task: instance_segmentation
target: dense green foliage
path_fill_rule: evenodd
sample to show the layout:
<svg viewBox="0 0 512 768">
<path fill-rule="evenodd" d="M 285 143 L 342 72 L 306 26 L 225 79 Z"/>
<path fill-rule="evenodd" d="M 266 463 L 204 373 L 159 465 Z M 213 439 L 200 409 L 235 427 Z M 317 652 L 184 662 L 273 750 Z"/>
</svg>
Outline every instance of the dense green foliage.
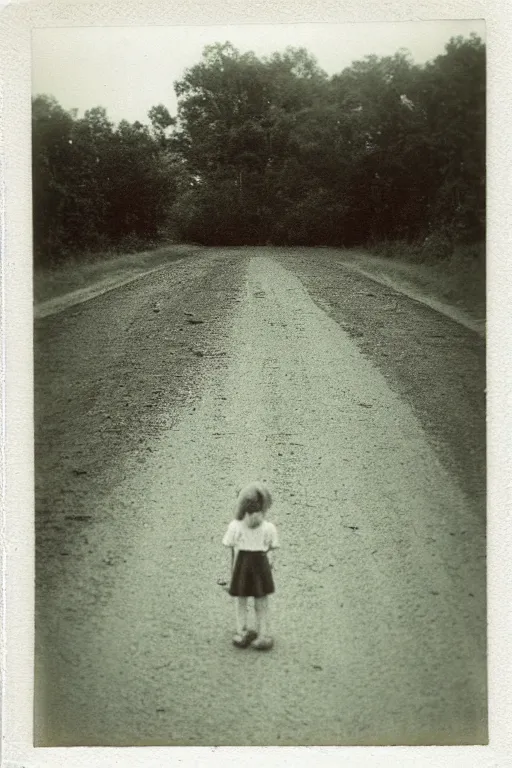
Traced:
<svg viewBox="0 0 512 768">
<path fill-rule="evenodd" d="M 372 55 L 329 78 L 304 49 L 291 49 L 262 60 L 251 53 L 241 53 L 228 43 L 206 47 L 202 61 L 187 71 L 175 86 L 180 106 L 175 120 L 161 104 L 149 112 L 151 127 L 123 122 L 114 128 L 101 108 L 89 110 L 82 119 L 64 111 L 53 99 L 38 96 L 33 102 L 34 184 L 34 219 L 36 251 L 47 262 L 71 247 L 100 247 L 132 235 L 151 239 L 167 224 L 182 239 L 214 244 L 252 243 L 353 245 L 395 239 L 415 241 L 429 237 L 445 244 L 483 240 L 485 229 L 485 46 L 476 36 L 451 40 L 443 55 L 424 66 L 414 65 L 405 51 L 383 59 Z"/>
</svg>

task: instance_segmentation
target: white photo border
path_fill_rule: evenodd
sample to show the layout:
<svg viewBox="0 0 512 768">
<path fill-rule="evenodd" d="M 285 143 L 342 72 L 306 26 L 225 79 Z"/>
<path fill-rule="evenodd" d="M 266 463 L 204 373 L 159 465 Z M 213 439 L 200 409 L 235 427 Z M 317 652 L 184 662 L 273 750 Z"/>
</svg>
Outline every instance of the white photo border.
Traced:
<svg viewBox="0 0 512 768">
<path fill-rule="evenodd" d="M 215 1 L 209 4 L 183 0 L 168 8 L 165 0 L 131 0 L 47 2 L 34 1 L 0 6 L 0 228 L 2 283 L 1 299 L 3 412 L 2 457 L 2 528 L 0 533 L 3 581 L 2 644 L 2 687 L 3 766 L 95 766 L 159 766 L 166 764 L 204 766 L 259 765 L 263 759 L 268 767 L 314 762 L 320 766 L 455 766 L 459 767 L 512 765 L 512 600 L 512 375 L 512 327 L 510 323 L 512 300 L 512 220 L 510 212 L 512 133 L 511 63 L 512 57 L 512 12 L 505 0 L 386 0 L 352 0 L 343 4 L 328 0 L 306 3 L 299 0 Z M 399 22 L 443 19 L 485 19 L 488 60 L 488 236 L 487 322 L 488 342 L 488 595 L 489 648 L 489 745 L 476 747 L 196 748 L 32 748 L 34 602 L 32 312 L 31 147 L 31 35 L 34 28 L 64 26 L 150 26 L 291 23 Z"/>
</svg>

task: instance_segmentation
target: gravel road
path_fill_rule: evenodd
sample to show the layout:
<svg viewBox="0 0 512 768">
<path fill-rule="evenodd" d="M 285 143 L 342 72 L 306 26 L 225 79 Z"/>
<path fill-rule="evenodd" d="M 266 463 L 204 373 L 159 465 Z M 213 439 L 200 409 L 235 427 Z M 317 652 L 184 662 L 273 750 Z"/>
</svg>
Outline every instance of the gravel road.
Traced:
<svg viewBox="0 0 512 768">
<path fill-rule="evenodd" d="M 232 745 L 467 744 L 486 742 L 484 347 L 482 339 L 435 312 L 345 269 L 325 253 L 257 248 L 212 249 L 36 324 L 36 745 Z M 276 647 L 269 653 L 233 649 L 234 605 L 216 581 L 227 574 L 228 559 L 221 545 L 238 485 L 256 478 L 267 480 L 276 500 L 270 516 L 279 528 L 282 547 L 276 567 L 271 621 Z"/>
</svg>

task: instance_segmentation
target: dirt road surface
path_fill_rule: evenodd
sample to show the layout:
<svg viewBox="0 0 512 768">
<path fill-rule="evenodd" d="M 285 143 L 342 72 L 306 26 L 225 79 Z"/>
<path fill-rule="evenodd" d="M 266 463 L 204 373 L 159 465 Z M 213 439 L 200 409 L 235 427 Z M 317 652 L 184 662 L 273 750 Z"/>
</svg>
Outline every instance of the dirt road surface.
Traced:
<svg viewBox="0 0 512 768">
<path fill-rule="evenodd" d="M 260 249 L 212 249 L 36 324 L 36 744 L 41 745 L 304 745 L 480 743 L 486 741 L 484 341 L 449 319 L 347 269 L 326 251 Z M 256 478 L 267 480 L 276 498 L 270 516 L 279 528 L 282 547 L 276 567 L 271 621 L 276 646 L 269 654 L 233 648 L 234 605 L 216 581 L 227 576 L 228 558 L 220 543 L 240 484 Z"/>
</svg>

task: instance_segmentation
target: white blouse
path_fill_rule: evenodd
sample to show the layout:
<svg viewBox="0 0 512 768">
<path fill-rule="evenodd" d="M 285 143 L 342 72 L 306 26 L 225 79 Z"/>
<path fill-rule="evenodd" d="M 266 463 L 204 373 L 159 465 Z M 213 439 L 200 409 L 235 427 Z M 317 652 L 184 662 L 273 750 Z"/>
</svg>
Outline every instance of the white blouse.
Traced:
<svg viewBox="0 0 512 768">
<path fill-rule="evenodd" d="M 251 528 L 243 521 L 235 519 L 230 522 L 223 540 L 223 544 L 228 547 L 233 547 L 237 550 L 260 551 L 267 552 L 271 549 L 279 548 L 279 544 L 277 530 L 274 524 L 265 520 L 257 528 Z"/>
</svg>

